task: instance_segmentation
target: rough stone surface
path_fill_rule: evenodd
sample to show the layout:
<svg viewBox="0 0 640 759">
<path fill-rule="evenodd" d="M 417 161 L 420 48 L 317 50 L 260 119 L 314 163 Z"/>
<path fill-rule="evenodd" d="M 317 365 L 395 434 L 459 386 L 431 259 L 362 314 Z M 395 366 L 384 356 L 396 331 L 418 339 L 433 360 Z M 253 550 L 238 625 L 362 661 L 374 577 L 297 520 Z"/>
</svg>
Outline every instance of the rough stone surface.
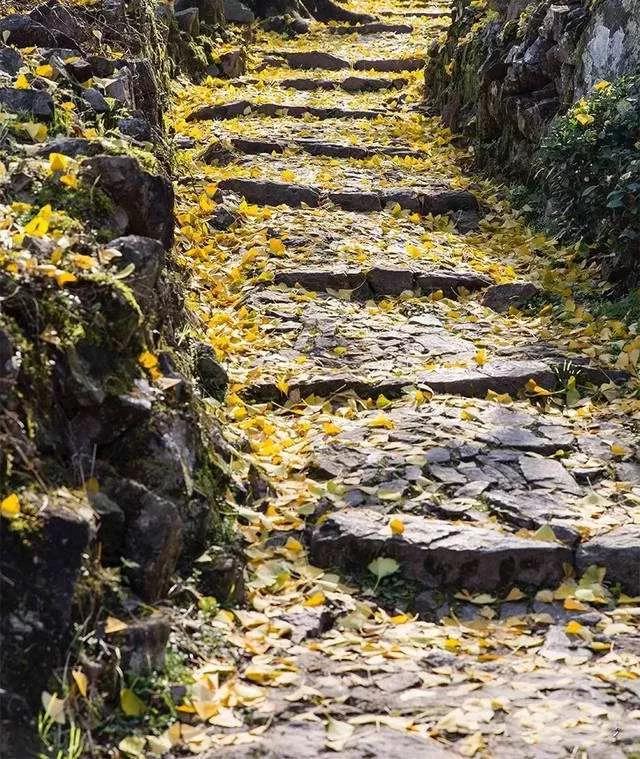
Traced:
<svg viewBox="0 0 640 759">
<path fill-rule="evenodd" d="M 128 216 L 127 231 L 132 234 L 151 237 L 160 241 L 168 249 L 172 246 L 174 230 L 173 201 L 173 190 L 170 182 L 162 176 L 150 174 L 142 169 L 136 159 L 125 156 L 111 156 L 103 155 L 88 159 L 82 164 L 82 173 L 91 181 L 96 181 L 99 185 Z"/>
<path fill-rule="evenodd" d="M 499 313 L 507 311 L 511 306 L 520 307 L 524 306 L 530 301 L 541 293 L 540 289 L 530 283 L 511 283 L 505 284 L 493 285 L 487 289 L 483 296 L 482 300 L 483 304 Z"/>
<path fill-rule="evenodd" d="M 580 570 L 584 571 L 591 564 L 606 567 L 608 581 L 620 585 L 623 591 L 632 596 L 640 595 L 640 530 L 637 525 L 626 525 L 581 544 L 577 552 L 577 563 Z"/>
<path fill-rule="evenodd" d="M 411 517 L 404 517 L 405 529 L 402 535 L 391 538 L 385 536 L 387 520 L 379 514 L 363 509 L 348 509 L 332 515 L 314 530 L 311 540 L 311 559 L 320 566 L 363 567 L 379 556 L 396 559 L 400 566 L 402 575 L 427 587 L 453 589 L 464 587 L 472 591 L 494 591 L 514 585 L 537 588 L 556 585 L 563 576 L 563 563 L 572 563 L 572 552 L 560 544 L 514 537 L 484 528 L 452 525 L 448 522 Z"/>
<path fill-rule="evenodd" d="M 46 92 L 29 89 L 17 89 L 5 87 L 0 87 L 0 109 L 8 111 L 15 114 L 29 116 L 36 120 L 49 121 L 53 119 L 54 113 L 54 105 L 51 96 Z"/>
</svg>

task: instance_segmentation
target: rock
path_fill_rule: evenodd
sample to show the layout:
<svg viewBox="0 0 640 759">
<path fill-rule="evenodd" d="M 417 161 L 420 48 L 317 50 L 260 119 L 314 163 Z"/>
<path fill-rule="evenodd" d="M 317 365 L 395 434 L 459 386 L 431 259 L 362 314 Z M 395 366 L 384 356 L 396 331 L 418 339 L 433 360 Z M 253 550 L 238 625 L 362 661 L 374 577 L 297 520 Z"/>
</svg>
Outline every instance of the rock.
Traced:
<svg viewBox="0 0 640 759">
<path fill-rule="evenodd" d="M 335 81 L 312 78 L 306 78 L 302 77 L 300 78 L 280 79 L 279 84 L 282 88 L 291 89 L 302 91 L 331 90 L 337 89 L 338 85 Z"/>
<path fill-rule="evenodd" d="M 291 626 L 291 640 L 297 644 L 309 639 L 319 637 L 332 628 L 335 620 L 334 614 L 325 609 L 317 608 L 309 608 L 299 607 L 296 609 L 287 611 L 281 617 L 283 621 Z"/>
<path fill-rule="evenodd" d="M 69 642 L 73 598 L 78 591 L 79 574 L 94 534 L 92 513 L 87 503 L 67 495 L 50 492 L 44 502 L 35 496 L 20 495 L 24 513 L 26 502 L 31 504 L 31 515 L 23 526 L 0 519 L 0 584 L 2 599 L 2 613 L 0 620 L 2 635 L 1 659 L 4 689 L 25 698 L 34 705 L 38 704 L 52 669 L 63 664 Z"/>
<path fill-rule="evenodd" d="M 327 27 L 331 33 L 345 35 L 356 34 L 360 35 L 388 33 L 395 34 L 410 34 L 413 30 L 413 26 L 406 24 L 397 24 L 374 22 L 344 26 Z"/>
<path fill-rule="evenodd" d="M 337 57 L 328 53 L 316 51 L 310 51 L 308 52 L 288 52 L 282 54 L 290 67 L 293 68 L 305 70 L 321 69 L 328 70 L 339 70 L 352 68 L 350 63 L 346 60 Z"/>
<path fill-rule="evenodd" d="M 52 153 L 60 153 L 69 157 L 76 158 L 79 156 L 89 156 L 96 155 L 103 152 L 104 148 L 99 140 L 91 140 L 83 138 L 74 138 L 59 136 L 39 147 L 35 153 L 36 156 L 41 156 L 47 158 Z"/>
<path fill-rule="evenodd" d="M 183 523 L 175 504 L 151 492 L 139 483 L 131 480 L 122 479 L 116 482 L 108 482 L 105 488 L 106 493 L 124 512 L 126 520 L 126 529 L 124 557 L 127 561 L 126 574 L 133 590 L 146 602 L 153 603 L 163 597 L 169 589 L 183 546 Z"/>
<path fill-rule="evenodd" d="M 125 516 L 123 511 L 118 505 L 102 492 L 90 496 L 90 503 L 98 517 L 98 525 L 97 540 L 101 547 L 100 555 L 102 563 L 108 566 L 119 566 L 124 547 L 125 529 Z"/>
<path fill-rule="evenodd" d="M 491 280 L 485 276 L 471 272 L 439 270 L 435 270 L 429 272 L 418 274 L 416 283 L 419 290 L 424 293 L 429 293 L 441 290 L 446 296 L 455 296 L 460 288 L 464 288 L 468 291 L 474 291 L 486 286 L 491 283 Z"/>
<path fill-rule="evenodd" d="M 233 23 L 244 24 L 252 24 L 255 20 L 255 16 L 252 10 L 246 5 L 238 0 L 223 0 L 224 19 Z"/>
<path fill-rule="evenodd" d="M 245 197 L 248 202 L 264 205 L 278 205 L 283 204 L 294 207 L 298 207 L 304 203 L 309 206 L 318 207 L 320 200 L 320 192 L 314 188 L 277 182 L 246 179 L 229 178 L 221 181 L 217 184 L 220 190 L 229 190 Z"/>
<path fill-rule="evenodd" d="M 12 76 L 16 75 L 23 64 L 23 59 L 19 52 L 13 48 L 0 45 L 0 71 L 8 74 Z"/>
<path fill-rule="evenodd" d="M 91 110 L 97 114 L 102 114 L 110 112 L 110 107 L 103 95 L 95 88 L 90 87 L 83 90 L 82 94 L 82 98 L 91 109 Z"/>
<path fill-rule="evenodd" d="M 445 596 L 437 590 L 426 590 L 418 594 L 413 601 L 412 607 L 418 615 L 420 619 L 433 622 L 439 620 L 450 613 L 450 609 L 449 604 Z"/>
<path fill-rule="evenodd" d="M 113 98 L 117 103 L 132 109 L 135 105 L 135 97 L 131 71 L 126 67 L 120 69 L 115 77 L 107 83 L 103 90 L 106 97 Z"/>
<path fill-rule="evenodd" d="M 137 235 L 128 235 L 111 241 L 106 246 L 120 252 L 120 257 L 114 262 L 119 270 L 131 265 L 135 267 L 133 273 L 127 277 L 127 283 L 133 291 L 138 301 L 145 311 L 149 310 L 149 306 L 155 302 L 157 297 L 156 288 L 160 274 L 164 268 L 165 260 L 165 252 L 161 243 L 154 239 Z"/>
<path fill-rule="evenodd" d="M 202 107 L 188 115 L 187 121 L 202 120 L 222 120 L 235 118 L 241 115 L 260 114 L 271 116 L 287 115 L 293 118 L 304 118 L 310 116 L 323 120 L 328 119 L 373 119 L 380 116 L 381 111 L 369 110 L 345 109 L 338 107 L 318 107 L 311 105 L 302 105 L 282 103 L 253 103 L 249 101 L 243 100 L 229 103 Z"/>
<path fill-rule="evenodd" d="M 374 92 L 389 89 L 399 89 L 407 85 L 407 80 L 403 78 L 385 79 L 370 78 L 364 77 L 352 76 L 346 78 L 339 83 L 340 88 L 348 92 Z"/>
<path fill-rule="evenodd" d="M 124 135 L 141 142 L 147 142 L 151 141 L 152 137 L 151 125 L 147 119 L 135 117 L 129 117 L 118 120 L 117 125 L 120 132 Z"/>
<path fill-rule="evenodd" d="M 552 459 L 534 457 L 525 455 L 520 457 L 519 464 L 525 478 L 532 487 L 540 487 L 549 490 L 557 490 L 575 495 L 581 495 L 582 491 L 573 478 L 560 461 Z"/>
<path fill-rule="evenodd" d="M 518 283 L 500 284 L 489 286 L 482 297 L 482 304 L 499 313 L 506 312 L 512 306 L 520 308 L 524 306 L 534 298 L 541 294 L 541 290 L 531 283 L 525 282 Z"/>
<path fill-rule="evenodd" d="M 174 197 L 172 185 L 165 177 L 151 174 L 143 170 L 136 159 L 126 156 L 112 156 L 102 155 L 85 160 L 81 166 L 81 174 L 88 182 L 95 182 L 127 214 L 128 220 L 127 230 L 129 234 L 151 237 L 162 242 L 167 250 L 172 247 L 174 232 Z"/>
<path fill-rule="evenodd" d="M 381 556 L 398 560 L 402 576 L 420 583 L 427 588 L 450 589 L 465 589 L 478 592 L 491 592 L 516 586 L 534 588 L 553 587 L 563 578 L 563 563 L 572 564 L 572 551 L 561 544 L 521 538 L 486 528 L 456 524 L 403 514 L 405 530 L 400 536 L 390 537 L 386 528 L 389 517 L 366 509 L 346 509 L 332 515 L 312 532 L 310 556 L 312 562 L 322 567 L 339 567 L 361 571 L 375 558 Z"/>
<path fill-rule="evenodd" d="M 56 38 L 55 34 L 42 24 L 35 21 L 27 15 L 12 14 L 0 20 L 0 37 L 5 44 L 9 44 L 19 48 L 32 47 L 52 47 L 56 45 Z"/>
<path fill-rule="evenodd" d="M 220 604 L 242 605 L 245 601 L 245 585 L 243 564 L 240 557 L 225 548 L 212 546 L 194 562 L 196 585 L 198 589 L 203 595 L 215 597 Z"/>
<path fill-rule="evenodd" d="M 164 668 L 166 648 L 171 630 L 170 622 L 159 613 L 153 613 L 149 616 L 136 621 L 127 623 L 127 628 L 109 636 L 109 641 L 117 646 L 120 650 L 123 671 L 136 677 L 142 677 Z"/>
<path fill-rule="evenodd" d="M 414 71 L 424 68 L 426 62 L 424 58 L 414 57 L 396 59 L 385 59 L 359 60 L 354 63 L 353 68 L 357 70 L 363 70 L 365 71 L 372 70 L 384 72 L 391 72 Z"/>
<path fill-rule="evenodd" d="M 200 25 L 199 12 L 198 8 L 190 7 L 181 11 L 177 11 L 174 16 L 178 28 L 190 36 L 197 36 L 200 31 Z"/>
<path fill-rule="evenodd" d="M 239 49 L 226 52 L 221 55 L 218 60 L 218 64 L 221 69 L 224 76 L 231 78 L 239 77 L 245 74 L 246 70 L 246 55 L 243 49 Z"/>
<path fill-rule="evenodd" d="M 54 105 L 52 97 L 46 92 L 32 89 L 18 89 L 6 87 L 0 87 L 0 110 L 5 110 L 11 113 L 26 115 L 31 117 L 36 120 L 47 121 L 52 121 L 54 114 Z"/>
<path fill-rule="evenodd" d="M 0 398 L 5 397 L 14 386 L 17 376 L 21 361 L 19 353 L 15 350 L 12 339 L 7 331 L 0 329 Z"/>
<path fill-rule="evenodd" d="M 205 343 L 199 342 L 194 347 L 194 371 L 206 395 L 213 397 L 219 400 L 223 400 L 228 384 L 228 377 L 226 372 L 216 359 L 215 352 L 211 346 Z"/>
<path fill-rule="evenodd" d="M 607 571 L 605 578 L 608 583 L 619 585 L 626 594 L 633 596 L 640 595 L 640 525 L 628 524 L 596 537 L 582 544 L 578 549 L 576 555 L 577 570 L 582 573 L 591 565 L 605 567 Z"/>
</svg>

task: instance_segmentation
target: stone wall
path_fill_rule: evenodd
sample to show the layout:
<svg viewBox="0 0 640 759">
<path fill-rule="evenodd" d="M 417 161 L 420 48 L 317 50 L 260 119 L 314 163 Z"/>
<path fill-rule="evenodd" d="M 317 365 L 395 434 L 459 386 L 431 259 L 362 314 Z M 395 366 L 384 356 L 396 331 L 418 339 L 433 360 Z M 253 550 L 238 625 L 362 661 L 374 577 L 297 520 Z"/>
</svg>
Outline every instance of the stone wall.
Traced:
<svg viewBox="0 0 640 759">
<path fill-rule="evenodd" d="M 593 4 L 575 0 L 559 5 L 546 0 L 527 4 L 526 0 L 457 0 L 452 11 L 452 25 L 431 51 L 426 73 L 426 95 L 429 105 L 440 112 L 448 126 L 465 134 L 473 145 L 477 162 L 483 167 L 527 185 L 531 197 L 526 199 L 546 226 L 567 241 L 582 239 L 594 247 L 594 255 L 604 261 L 614 280 L 635 283 L 640 266 L 640 222 L 637 211 L 636 123 L 640 113 L 634 74 L 640 74 L 640 3 L 636 0 L 601 0 Z M 587 191 L 601 196 L 599 205 L 581 201 Z M 624 198 L 624 212 L 620 214 L 620 198 Z M 563 173 L 572 186 L 562 181 Z"/>
</svg>

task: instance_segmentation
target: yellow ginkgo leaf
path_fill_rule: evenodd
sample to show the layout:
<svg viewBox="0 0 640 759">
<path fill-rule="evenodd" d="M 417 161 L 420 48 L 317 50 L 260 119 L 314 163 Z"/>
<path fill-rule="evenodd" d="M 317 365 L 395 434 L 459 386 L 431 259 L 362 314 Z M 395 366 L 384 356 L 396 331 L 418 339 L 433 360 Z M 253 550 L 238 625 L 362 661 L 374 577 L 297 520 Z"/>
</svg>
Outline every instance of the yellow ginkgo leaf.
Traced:
<svg viewBox="0 0 640 759">
<path fill-rule="evenodd" d="M 41 64 L 36 69 L 36 74 L 43 77 L 48 78 L 52 78 L 56 74 L 55 70 L 53 66 L 49 64 Z"/>
<path fill-rule="evenodd" d="M 322 591 L 317 591 L 310 596 L 303 602 L 303 606 L 308 607 L 315 607 L 323 605 L 326 601 L 326 597 Z"/>
<path fill-rule="evenodd" d="M 73 679 L 77 686 L 79 691 L 83 697 L 87 696 L 88 679 L 86 675 L 79 669 L 75 670 L 72 670 L 72 675 Z"/>
<path fill-rule="evenodd" d="M 619 457 L 623 457 L 627 455 L 628 451 L 626 447 L 618 443 L 614 443 L 610 445 L 610 450 L 613 456 Z"/>
<path fill-rule="evenodd" d="M 67 187 L 71 189 L 77 189 L 79 185 L 79 180 L 75 175 L 69 174 L 64 174 L 59 177 L 60 182 Z"/>
<path fill-rule="evenodd" d="M 395 429 L 395 422 L 385 414 L 382 413 L 372 418 L 368 422 L 368 426 L 374 428 Z"/>
<path fill-rule="evenodd" d="M 56 275 L 56 282 L 59 287 L 63 287 L 67 284 L 77 281 L 77 277 L 72 273 L 63 271 Z"/>
<path fill-rule="evenodd" d="M 333 436 L 338 434 L 343 430 L 333 422 L 324 422 L 322 425 L 322 429 L 325 434 Z"/>
<path fill-rule="evenodd" d="M 49 168 L 52 173 L 57 172 L 64 172 L 69 164 L 69 158 L 61 153 L 52 152 L 49 157 Z"/>
<path fill-rule="evenodd" d="M 296 181 L 296 175 L 291 169 L 286 169 L 281 172 L 280 176 L 283 181 L 291 183 Z"/>
<path fill-rule="evenodd" d="M 120 691 L 120 706 L 122 711 L 126 716 L 135 717 L 140 717 L 145 713 L 146 707 L 139 697 L 131 690 L 125 688 Z"/>
<path fill-rule="evenodd" d="M 20 502 L 18 497 L 14 492 L 5 498 L 0 503 L 0 513 L 2 517 L 12 520 L 20 515 Z"/>
<path fill-rule="evenodd" d="M 585 126 L 591 125 L 595 120 L 593 116 L 589 114 L 582 112 L 578 112 L 574 115 L 576 120 L 580 125 Z"/>
<path fill-rule="evenodd" d="M 525 386 L 526 390 L 529 392 L 539 396 L 547 396 L 552 395 L 552 392 L 538 385 L 534 379 L 530 378 L 527 382 Z"/>
<path fill-rule="evenodd" d="M 112 616 L 108 616 L 105 623 L 105 635 L 113 634 L 119 632 L 128 628 L 128 624 Z"/>
<path fill-rule="evenodd" d="M 478 349 L 474 356 L 474 360 L 478 366 L 482 367 L 486 364 L 488 359 L 486 349 Z"/>
<path fill-rule="evenodd" d="M 144 351 L 139 355 L 138 359 L 138 363 L 144 368 L 148 370 L 152 369 L 158 366 L 158 358 L 152 353 L 148 351 Z"/>
<path fill-rule="evenodd" d="M 30 83 L 24 73 L 20 73 L 17 78 L 14 86 L 18 89 L 27 89 L 30 87 Z"/>
<path fill-rule="evenodd" d="M 285 251 L 285 247 L 281 239 L 277 238 L 271 238 L 269 241 L 269 247 L 271 252 L 277 255 L 283 255 Z"/>
<path fill-rule="evenodd" d="M 389 526 L 391 530 L 394 535 L 398 535 L 402 534 L 405 530 L 405 526 L 403 521 L 399 517 L 395 517 L 390 520 Z"/>
</svg>

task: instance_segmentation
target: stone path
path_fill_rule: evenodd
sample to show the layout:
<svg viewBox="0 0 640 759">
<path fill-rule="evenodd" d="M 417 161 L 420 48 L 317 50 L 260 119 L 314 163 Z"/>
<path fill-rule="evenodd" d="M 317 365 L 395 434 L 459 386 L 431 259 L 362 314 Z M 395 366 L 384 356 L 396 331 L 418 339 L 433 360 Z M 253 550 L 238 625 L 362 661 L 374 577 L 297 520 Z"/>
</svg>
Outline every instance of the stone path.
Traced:
<svg viewBox="0 0 640 759">
<path fill-rule="evenodd" d="M 178 91 L 175 115 L 185 177 L 179 190 L 180 255 L 193 274 L 186 301 L 230 375 L 231 387 L 225 406 L 212 408 L 228 425 L 229 438 L 246 453 L 231 462 L 239 473 L 258 472 L 268 483 L 253 508 L 239 507 L 250 572 L 248 608 L 221 612 L 213 623 L 234 649 L 234 661 L 205 661 L 184 704 L 194 715 L 189 747 L 205 756 L 255 757 L 620 757 L 637 755 L 640 739 L 640 484 L 637 337 L 613 319 L 591 315 L 575 301 L 593 286 L 594 273 L 552 242 L 529 230 L 489 184 L 466 174 L 466 156 L 437 121 L 419 115 L 424 55 L 446 20 L 446 10 L 404 2 L 383 6 L 353 0 L 350 9 L 377 14 L 379 22 L 351 28 L 315 25 L 309 35 L 287 40 L 259 33 L 246 76 Z M 205 702 L 224 704 L 226 718 L 197 721 Z"/>
</svg>

